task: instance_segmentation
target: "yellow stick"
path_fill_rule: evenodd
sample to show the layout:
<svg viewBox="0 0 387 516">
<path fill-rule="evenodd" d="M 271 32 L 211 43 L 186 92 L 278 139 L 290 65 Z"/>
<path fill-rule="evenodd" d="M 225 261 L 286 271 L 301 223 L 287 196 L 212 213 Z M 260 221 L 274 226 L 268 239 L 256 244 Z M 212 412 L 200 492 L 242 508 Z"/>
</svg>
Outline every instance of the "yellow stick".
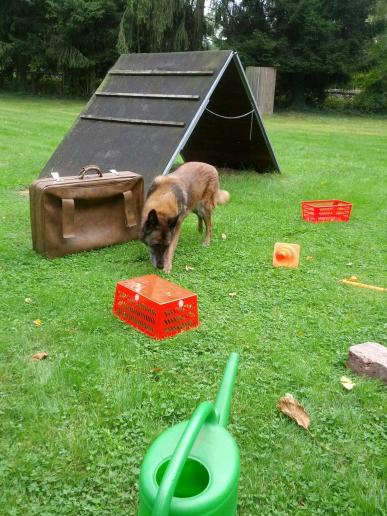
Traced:
<svg viewBox="0 0 387 516">
<path fill-rule="evenodd" d="M 387 291 L 387 288 L 380 287 L 357 282 L 344 279 L 343 279 L 339 282 L 346 284 L 355 286 L 361 288 L 366 288 L 379 291 Z"/>
</svg>

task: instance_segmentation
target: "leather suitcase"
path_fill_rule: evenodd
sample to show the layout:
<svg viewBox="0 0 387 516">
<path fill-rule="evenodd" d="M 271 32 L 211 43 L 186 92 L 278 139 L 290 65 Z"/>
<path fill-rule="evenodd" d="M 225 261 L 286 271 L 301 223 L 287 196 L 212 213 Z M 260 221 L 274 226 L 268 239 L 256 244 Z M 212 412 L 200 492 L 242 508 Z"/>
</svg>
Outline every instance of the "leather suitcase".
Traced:
<svg viewBox="0 0 387 516">
<path fill-rule="evenodd" d="M 37 179 L 30 187 L 30 211 L 33 248 L 39 253 L 49 258 L 59 257 L 72 253 L 99 248 L 136 239 L 139 235 L 141 212 L 143 204 L 143 177 L 133 172 L 116 172 L 102 173 L 97 166 L 90 165 L 83 168 L 78 176 Z M 97 173 L 97 176 L 85 175 L 91 172 Z"/>
</svg>

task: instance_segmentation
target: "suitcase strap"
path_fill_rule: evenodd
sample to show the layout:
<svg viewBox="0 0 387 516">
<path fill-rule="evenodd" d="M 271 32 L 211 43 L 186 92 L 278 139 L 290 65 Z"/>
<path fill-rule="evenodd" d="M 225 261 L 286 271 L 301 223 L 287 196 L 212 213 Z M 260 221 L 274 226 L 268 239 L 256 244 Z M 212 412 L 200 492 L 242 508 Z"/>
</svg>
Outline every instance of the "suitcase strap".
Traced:
<svg viewBox="0 0 387 516">
<path fill-rule="evenodd" d="M 75 218 L 75 206 L 74 199 L 71 198 L 69 199 L 62 198 L 62 228 L 63 238 L 66 239 L 74 238 L 75 236 L 74 222 Z M 133 195 L 132 191 L 124 191 L 123 194 L 124 203 L 125 219 L 125 223 L 127 228 L 131 228 L 137 225 L 136 215 L 132 205 Z"/>
<path fill-rule="evenodd" d="M 75 213 L 74 204 L 74 199 L 62 199 L 62 221 L 63 239 L 75 238 L 74 223 L 74 217 Z"/>
<path fill-rule="evenodd" d="M 134 209 L 133 211 L 133 206 L 132 202 L 133 198 L 133 194 L 132 191 L 125 191 L 127 192 L 123 192 L 125 213 L 126 227 L 129 228 L 133 227 L 137 225 L 136 215 Z"/>
</svg>

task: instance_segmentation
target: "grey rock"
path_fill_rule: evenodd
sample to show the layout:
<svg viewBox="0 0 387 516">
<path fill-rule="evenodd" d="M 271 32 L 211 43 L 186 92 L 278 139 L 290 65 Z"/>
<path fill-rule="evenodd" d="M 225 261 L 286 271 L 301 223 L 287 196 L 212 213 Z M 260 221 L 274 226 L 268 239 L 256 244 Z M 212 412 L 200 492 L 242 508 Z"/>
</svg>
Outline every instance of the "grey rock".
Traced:
<svg viewBox="0 0 387 516">
<path fill-rule="evenodd" d="M 347 366 L 357 373 L 367 375 L 371 377 L 375 377 L 380 379 L 387 383 L 387 347 L 375 342 L 367 342 L 360 344 L 354 345 L 349 348 L 349 354 Z"/>
</svg>

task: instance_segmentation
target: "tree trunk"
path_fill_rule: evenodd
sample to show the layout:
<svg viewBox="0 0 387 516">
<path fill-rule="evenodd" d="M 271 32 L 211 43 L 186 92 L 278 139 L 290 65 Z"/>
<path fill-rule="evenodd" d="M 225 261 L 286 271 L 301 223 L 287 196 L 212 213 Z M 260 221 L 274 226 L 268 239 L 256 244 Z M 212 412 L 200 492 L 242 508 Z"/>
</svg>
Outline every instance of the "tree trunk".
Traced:
<svg viewBox="0 0 387 516">
<path fill-rule="evenodd" d="M 17 85 L 18 89 L 22 91 L 26 91 L 27 87 L 27 71 L 28 65 L 27 63 L 24 59 L 20 58 L 17 60 L 16 69 L 16 73 Z"/>
<path fill-rule="evenodd" d="M 201 50 L 202 48 L 204 29 L 204 12 L 205 0 L 197 0 L 196 5 L 194 16 L 194 28 L 192 40 L 192 50 Z"/>
<path fill-rule="evenodd" d="M 291 81 L 292 87 L 292 91 L 293 97 L 291 107 L 297 109 L 303 109 L 305 106 L 305 76 L 303 73 L 293 74 L 292 83 Z"/>
<path fill-rule="evenodd" d="M 13 87 L 13 76 L 14 72 L 13 68 L 9 67 L 4 69 L 3 69 L 0 75 L 0 87 L 2 88 L 6 88 Z"/>
</svg>

